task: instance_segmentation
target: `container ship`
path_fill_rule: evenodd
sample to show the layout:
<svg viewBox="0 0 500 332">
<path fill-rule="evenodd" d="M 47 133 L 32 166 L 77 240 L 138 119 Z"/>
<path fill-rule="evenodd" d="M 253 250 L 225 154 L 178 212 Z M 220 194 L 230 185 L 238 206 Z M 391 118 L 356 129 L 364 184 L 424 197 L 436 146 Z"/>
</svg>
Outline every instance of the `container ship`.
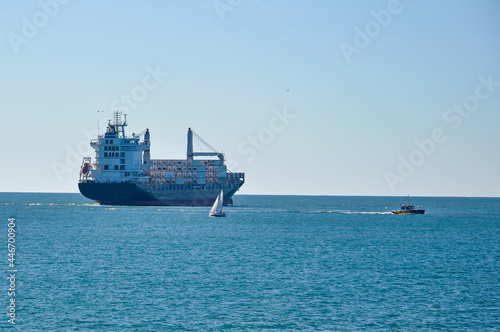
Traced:
<svg viewBox="0 0 500 332">
<path fill-rule="evenodd" d="M 189 127 L 187 137 L 187 159 L 150 159 L 150 133 L 148 128 L 139 134 L 126 135 L 125 130 L 127 123 L 126 115 L 116 111 L 108 124 L 104 135 L 98 135 L 97 139 L 91 140 L 90 145 L 96 151 L 94 163 L 91 157 L 83 158 L 78 186 L 81 193 L 86 197 L 100 204 L 107 205 L 164 206 L 211 206 L 222 190 L 224 194 L 223 199 L 223 205 L 233 205 L 232 197 L 244 183 L 246 174 L 230 172 L 225 164 L 224 154 L 216 151 Z M 195 136 L 213 152 L 193 152 L 193 140 Z M 201 157 L 211 157 L 211 159 L 198 159 Z"/>
</svg>

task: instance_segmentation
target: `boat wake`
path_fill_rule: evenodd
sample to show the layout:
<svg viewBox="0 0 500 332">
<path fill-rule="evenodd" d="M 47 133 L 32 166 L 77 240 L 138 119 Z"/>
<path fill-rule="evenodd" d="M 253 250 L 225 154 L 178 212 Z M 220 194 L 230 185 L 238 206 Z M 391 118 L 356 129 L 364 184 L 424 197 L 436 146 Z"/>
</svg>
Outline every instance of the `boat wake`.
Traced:
<svg viewBox="0 0 500 332">
<path fill-rule="evenodd" d="M 234 212 L 237 213 L 280 213 L 303 214 L 353 214 L 360 215 L 358 214 L 365 215 L 389 215 L 392 213 L 389 211 L 385 211 L 381 212 L 377 211 L 362 211 L 340 210 L 299 210 L 293 209 L 295 210 L 279 209 L 257 209 L 257 210 L 246 208 L 242 209 L 234 208 Z"/>
<path fill-rule="evenodd" d="M 335 211 L 335 213 L 348 214 L 358 214 L 375 215 L 389 215 L 392 213 L 388 211 L 386 212 L 374 212 L 356 211 Z"/>
</svg>

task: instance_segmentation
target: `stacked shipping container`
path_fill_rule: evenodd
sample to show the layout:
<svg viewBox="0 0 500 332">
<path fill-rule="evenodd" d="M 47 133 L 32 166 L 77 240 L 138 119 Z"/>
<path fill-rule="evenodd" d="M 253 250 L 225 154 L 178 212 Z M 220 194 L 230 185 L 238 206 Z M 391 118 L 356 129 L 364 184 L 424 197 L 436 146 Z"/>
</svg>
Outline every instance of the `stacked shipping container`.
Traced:
<svg viewBox="0 0 500 332">
<path fill-rule="evenodd" d="M 220 182 L 224 182 L 228 175 L 227 172 L 227 167 L 219 160 L 195 160 L 191 159 L 181 160 L 176 160 L 172 159 L 168 160 L 155 159 L 151 161 L 150 173 L 151 177 L 151 182 L 158 185 L 165 184 L 215 184 Z"/>
</svg>

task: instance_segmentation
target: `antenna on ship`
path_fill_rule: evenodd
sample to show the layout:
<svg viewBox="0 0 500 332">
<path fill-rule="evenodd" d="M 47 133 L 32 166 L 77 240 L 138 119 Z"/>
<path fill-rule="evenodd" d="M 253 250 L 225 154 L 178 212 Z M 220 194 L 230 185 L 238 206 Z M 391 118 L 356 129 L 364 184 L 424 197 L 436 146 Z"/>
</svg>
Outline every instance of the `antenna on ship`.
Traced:
<svg viewBox="0 0 500 332">
<path fill-rule="evenodd" d="M 100 134 L 100 113 L 101 113 L 105 112 L 102 110 L 100 111 L 98 111 L 98 137 Z"/>
</svg>

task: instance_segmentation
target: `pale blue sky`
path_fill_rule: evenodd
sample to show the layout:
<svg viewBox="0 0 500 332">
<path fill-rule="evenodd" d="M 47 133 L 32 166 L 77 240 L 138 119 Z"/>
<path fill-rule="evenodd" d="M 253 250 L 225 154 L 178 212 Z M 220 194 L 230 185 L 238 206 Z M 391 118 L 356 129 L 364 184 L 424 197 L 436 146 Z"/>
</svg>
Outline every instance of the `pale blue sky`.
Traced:
<svg viewBox="0 0 500 332">
<path fill-rule="evenodd" d="M 98 121 L 111 117 L 114 108 L 127 109 L 121 96 L 135 94 L 135 104 L 127 110 L 130 133 L 151 129 L 152 159 L 185 158 L 187 127 L 191 127 L 213 146 L 224 151 L 233 169 L 246 172 L 246 182 L 240 194 L 500 196 L 500 82 L 500 45 L 500 1 L 292 1 L 269 0 L 215 1 L 94 1 L 44 0 L 40 1 L 1 1 L 0 46 L 1 73 L 0 126 L 2 134 L 0 174 L 0 191 L 76 192 L 81 156 L 91 155 L 86 132 L 96 132 Z M 414 141 L 428 143 L 437 129 L 439 142 L 421 147 Z M 345 45 L 358 46 L 356 53 L 345 56 Z M 465 104 L 471 111 L 454 112 L 452 106 Z"/>
</svg>

